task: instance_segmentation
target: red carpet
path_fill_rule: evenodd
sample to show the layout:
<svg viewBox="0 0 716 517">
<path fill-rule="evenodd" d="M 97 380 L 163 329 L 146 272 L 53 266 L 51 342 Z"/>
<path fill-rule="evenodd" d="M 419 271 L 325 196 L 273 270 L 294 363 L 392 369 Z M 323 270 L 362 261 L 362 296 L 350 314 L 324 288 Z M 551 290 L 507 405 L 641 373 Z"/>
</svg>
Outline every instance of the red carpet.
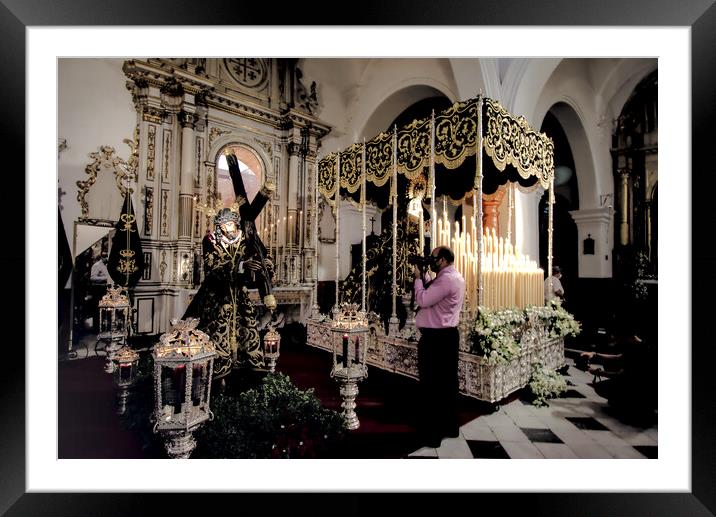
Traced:
<svg viewBox="0 0 716 517">
<path fill-rule="evenodd" d="M 111 375 L 104 372 L 104 357 L 59 362 L 59 457 L 64 458 L 137 458 L 154 456 L 158 451 L 142 451 L 140 436 L 124 428 L 115 412 L 115 400 L 116 394 Z M 417 439 L 415 427 L 418 411 L 415 400 L 418 384 L 416 380 L 370 367 L 368 378 L 360 383 L 356 410 L 360 423 L 359 429 L 351 432 L 330 457 L 337 458 L 403 458 L 424 445 Z M 313 388 L 316 395 L 325 407 L 341 412 L 338 384 L 329 376 L 333 358 L 330 353 L 285 339 L 277 366 L 277 371 L 286 374 L 301 389 Z M 473 399 L 460 396 L 460 419 L 461 425 L 485 413 L 487 406 Z M 148 392 L 143 396 L 154 396 Z"/>
</svg>

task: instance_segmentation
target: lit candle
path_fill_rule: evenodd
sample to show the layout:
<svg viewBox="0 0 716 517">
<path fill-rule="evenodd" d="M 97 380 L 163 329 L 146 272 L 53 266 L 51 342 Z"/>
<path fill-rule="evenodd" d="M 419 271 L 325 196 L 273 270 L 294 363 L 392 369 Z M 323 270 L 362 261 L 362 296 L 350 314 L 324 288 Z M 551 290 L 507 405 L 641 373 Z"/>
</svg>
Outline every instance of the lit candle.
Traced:
<svg viewBox="0 0 716 517">
<path fill-rule="evenodd" d="M 343 353 L 342 364 L 345 369 L 348 365 L 348 335 L 344 333 L 342 342 L 343 348 Z"/>
<path fill-rule="evenodd" d="M 289 216 L 288 226 L 289 236 L 289 246 L 290 248 L 293 244 L 293 237 L 294 231 L 292 215 L 291 213 Z"/>
<path fill-rule="evenodd" d="M 303 214 L 302 210 L 299 210 L 299 247 L 303 249 Z"/>
</svg>

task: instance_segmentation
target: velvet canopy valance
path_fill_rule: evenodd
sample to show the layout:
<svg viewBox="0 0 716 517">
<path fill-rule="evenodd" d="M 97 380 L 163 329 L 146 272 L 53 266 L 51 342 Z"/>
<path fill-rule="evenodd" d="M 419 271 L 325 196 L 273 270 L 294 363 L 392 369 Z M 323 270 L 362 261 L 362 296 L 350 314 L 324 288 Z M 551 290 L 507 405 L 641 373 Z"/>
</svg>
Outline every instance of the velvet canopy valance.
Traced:
<svg viewBox="0 0 716 517">
<path fill-rule="evenodd" d="M 427 178 L 434 147 L 436 196 L 446 195 L 455 202 L 470 197 L 479 180 L 475 158 L 478 141 L 482 142 L 482 192 L 488 195 L 508 181 L 517 183 L 524 189 L 539 185 L 548 190 L 554 175 L 554 147 L 550 137 L 531 128 L 523 117 L 515 117 L 509 113 L 495 100 L 478 97 L 464 102 L 457 102 L 445 111 L 434 115 L 434 146 L 431 118 L 416 120 L 396 131 L 397 149 L 396 154 L 399 191 L 405 192 L 407 185 L 421 175 Z M 366 197 L 382 206 L 386 206 L 389 196 L 389 186 L 393 171 L 393 133 L 381 133 L 365 143 Z M 359 201 L 363 167 L 363 142 L 353 144 L 340 153 L 340 181 L 341 195 Z M 328 200 L 334 199 L 336 191 L 336 168 L 338 153 L 331 153 L 320 160 L 318 166 L 318 190 Z M 482 119 L 482 139 L 478 138 L 478 110 Z"/>
</svg>

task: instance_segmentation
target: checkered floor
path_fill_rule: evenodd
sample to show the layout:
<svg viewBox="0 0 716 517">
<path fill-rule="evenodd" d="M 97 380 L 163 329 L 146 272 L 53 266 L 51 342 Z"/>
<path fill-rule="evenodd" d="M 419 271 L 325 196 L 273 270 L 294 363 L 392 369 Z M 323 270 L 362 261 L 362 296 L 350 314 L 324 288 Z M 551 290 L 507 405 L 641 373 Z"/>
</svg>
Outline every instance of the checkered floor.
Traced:
<svg viewBox="0 0 716 517">
<path fill-rule="evenodd" d="M 529 403 L 517 400 L 503 406 L 495 413 L 480 417 L 464 425 L 458 438 L 445 438 L 438 449 L 425 447 L 411 453 L 407 458 L 414 459 L 469 458 L 525 459 L 536 458 L 615 458 L 634 459 L 657 458 L 658 448 L 657 440 L 658 432 L 657 425 L 647 428 L 631 427 L 608 415 L 607 400 L 599 396 L 589 384 L 593 376 L 575 368 L 572 360 L 566 359 L 570 366 L 567 373 L 568 390 L 561 398 L 549 400 L 549 407 L 536 407 Z"/>
</svg>

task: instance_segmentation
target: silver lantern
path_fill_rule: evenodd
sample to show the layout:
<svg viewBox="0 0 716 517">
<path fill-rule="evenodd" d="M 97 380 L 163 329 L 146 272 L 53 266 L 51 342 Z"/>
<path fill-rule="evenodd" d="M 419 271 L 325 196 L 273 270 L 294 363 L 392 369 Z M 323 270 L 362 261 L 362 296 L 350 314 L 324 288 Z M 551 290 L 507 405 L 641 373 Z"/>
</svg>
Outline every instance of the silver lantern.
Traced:
<svg viewBox="0 0 716 517">
<path fill-rule="evenodd" d="M 122 343 L 126 343 L 128 333 L 130 317 L 130 307 L 128 297 L 125 290 L 122 286 L 110 284 L 107 288 L 107 291 L 98 304 L 99 318 L 99 328 L 98 341 L 102 341 L 106 343 L 105 348 L 107 359 L 105 370 L 109 373 L 113 373 L 115 366 L 113 359 L 118 350 L 122 347 Z"/>
<path fill-rule="evenodd" d="M 269 323 L 268 330 L 264 336 L 263 341 L 263 351 L 264 359 L 271 373 L 274 373 L 277 360 L 280 355 L 280 344 L 281 338 L 279 333 Z"/>
<path fill-rule="evenodd" d="M 358 309 L 358 305 L 343 303 L 334 313 L 334 318 L 332 327 L 333 361 L 331 376 L 340 384 L 340 393 L 343 399 L 342 406 L 348 429 L 353 430 L 358 428 L 360 424 L 355 411 L 356 404 L 355 400 L 358 393 L 358 383 L 369 375 L 366 364 L 369 327 L 367 316 L 365 312 Z"/>
<path fill-rule="evenodd" d="M 195 318 L 184 320 L 172 320 L 172 328 L 160 337 L 160 342 L 153 348 L 155 392 L 154 432 L 162 432 L 167 452 L 170 458 L 189 458 L 196 445 L 192 433 L 205 421 L 214 418 L 210 408 L 210 392 L 214 359 L 217 355 L 208 335 L 196 328 L 199 320 Z"/>
<path fill-rule="evenodd" d="M 117 414 L 124 414 L 126 410 L 126 406 L 129 395 L 129 390 L 136 380 L 136 376 L 139 359 L 139 355 L 128 346 L 124 346 L 114 355 L 113 359 L 115 366 L 113 374 L 114 383 L 118 390 L 118 403 Z"/>
</svg>

